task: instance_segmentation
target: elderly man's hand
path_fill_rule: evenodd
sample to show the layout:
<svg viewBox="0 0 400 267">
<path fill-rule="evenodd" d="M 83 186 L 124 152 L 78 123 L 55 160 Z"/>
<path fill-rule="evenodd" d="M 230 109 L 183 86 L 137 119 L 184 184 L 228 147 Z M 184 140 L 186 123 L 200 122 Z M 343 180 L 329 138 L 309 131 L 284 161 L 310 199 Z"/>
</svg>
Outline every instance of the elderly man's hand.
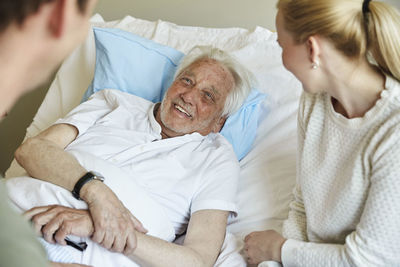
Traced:
<svg viewBox="0 0 400 267">
<path fill-rule="evenodd" d="M 249 264 L 258 264 L 264 261 L 272 261 L 281 262 L 281 249 L 286 239 L 281 236 L 280 234 L 273 230 L 269 230 L 265 231 L 253 232 L 246 236 L 244 241 L 245 241 L 244 249 Z"/>
<path fill-rule="evenodd" d="M 94 229 L 91 216 L 87 210 L 74 209 L 57 205 L 36 207 L 25 212 L 24 216 L 31 220 L 37 233 L 42 234 L 44 239 L 48 242 L 52 243 L 56 242 L 63 245 L 66 245 L 65 239 L 67 235 L 74 235 L 82 237 L 88 237 L 92 235 Z"/>
<path fill-rule="evenodd" d="M 132 254 L 136 247 L 136 236 L 135 231 L 146 233 L 148 233 L 139 220 L 134 217 L 131 213 L 122 203 L 113 192 L 112 190 L 102 183 L 97 181 L 90 182 L 90 187 L 83 187 L 81 191 L 82 198 L 87 202 L 94 225 L 94 233 L 91 239 L 104 247 L 112 251 L 122 253 L 126 255 Z"/>
</svg>

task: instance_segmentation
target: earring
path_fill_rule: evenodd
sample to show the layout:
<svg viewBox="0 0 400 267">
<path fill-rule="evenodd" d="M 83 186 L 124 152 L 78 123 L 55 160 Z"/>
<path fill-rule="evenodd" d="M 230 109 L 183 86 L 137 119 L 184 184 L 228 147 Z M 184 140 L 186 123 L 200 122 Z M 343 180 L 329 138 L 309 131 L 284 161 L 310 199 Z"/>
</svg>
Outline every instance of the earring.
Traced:
<svg viewBox="0 0 400 267">
<path fill-rule="evenodd" d="M 311 66 L 313 70 L 314 68 L 314 70 L 317 69 L 319 66 L 319 62 L 318 61 L 314 61 Z"/>
</svg>

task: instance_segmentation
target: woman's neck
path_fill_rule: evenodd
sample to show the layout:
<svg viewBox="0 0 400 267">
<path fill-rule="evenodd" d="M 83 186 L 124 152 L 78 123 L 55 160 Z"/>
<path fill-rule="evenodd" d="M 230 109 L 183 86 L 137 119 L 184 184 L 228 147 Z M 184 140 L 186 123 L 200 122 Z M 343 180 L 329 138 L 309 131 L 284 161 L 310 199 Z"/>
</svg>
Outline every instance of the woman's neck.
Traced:
<svg viewBox="0 0 400 267">
<path fill-rule="evenodd" d="M 372 108 L 380 97 L 381 92 L 385 87 L 385 76 L 378 68 L 370 65 L 365 59 L 356 63 L 354 62 L 344 65 L 340 72 L 335 72 L 336 76 L 333 76 L 330 80 L 327 92 L 332 96 L 332 103 L 335 110 L 337 112 L 348 118 L 363 117 L 367 111 Z"/>
</svg>

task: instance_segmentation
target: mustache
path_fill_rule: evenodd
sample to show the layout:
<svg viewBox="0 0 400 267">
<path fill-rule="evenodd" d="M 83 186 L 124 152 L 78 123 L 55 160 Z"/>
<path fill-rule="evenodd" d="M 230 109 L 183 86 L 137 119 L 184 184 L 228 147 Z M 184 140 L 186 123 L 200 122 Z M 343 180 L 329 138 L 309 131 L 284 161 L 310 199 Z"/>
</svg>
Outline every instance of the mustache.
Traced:
<svg viewBox="0 0 400 267">
<path fill-rule="evenodd" d="M 191 105 L 188 104 L 183 101 L 183 100 L 179 98 L 177 99 L 176 99 L 172 101 L 171 102 L 173 106 L 177 105 L 184 109 L 188 114 L 192 116 L 194 115 L 194 111 Z"/>
</svg>

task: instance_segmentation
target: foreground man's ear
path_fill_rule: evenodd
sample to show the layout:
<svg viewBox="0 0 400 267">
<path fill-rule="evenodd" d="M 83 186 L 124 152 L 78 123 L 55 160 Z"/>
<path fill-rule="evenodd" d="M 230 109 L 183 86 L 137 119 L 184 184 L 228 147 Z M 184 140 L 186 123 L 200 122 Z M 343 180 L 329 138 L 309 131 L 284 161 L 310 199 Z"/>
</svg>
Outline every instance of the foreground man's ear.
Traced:
<svg viewBox="0 0 400 267">
<path fill-rule="evenodd" d="M 56 38 L 60 38 L 64 33 L 65 28 L 66 10 L 66 5 L 68 0 L 55 0 L 54 2 L 50 3 L 49 4 L 51 9 L 49 18 L 48 23 L 48 27 L 52 36 Z"/>
</svg>

